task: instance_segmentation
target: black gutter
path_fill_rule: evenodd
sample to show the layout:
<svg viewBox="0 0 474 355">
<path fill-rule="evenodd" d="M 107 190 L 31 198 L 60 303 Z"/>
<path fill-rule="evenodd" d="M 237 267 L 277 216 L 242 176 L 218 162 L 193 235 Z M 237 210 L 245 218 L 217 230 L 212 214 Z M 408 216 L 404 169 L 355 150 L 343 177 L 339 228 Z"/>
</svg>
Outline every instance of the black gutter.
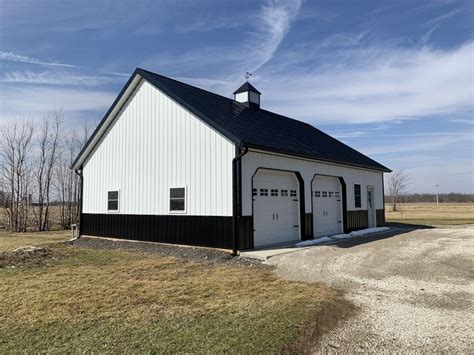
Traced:
<svg viewBox="0 0 474 355">
<path fill-rule="evenodd" d="M 242 196 L 241 192 L 242 188 L 241 167 L 241 158 L 248 152 L 248 148 L 242 144 L 240 146 L 236 146 L 236 155 L 232 161 L 233 183 L 233 225 L 232 248 L 232 255 L 237 257 L 238 251 L 238 239 L 240 222 L 240 218 L 242 213 L 242 209 L 241 200 Z"/>
</svg>

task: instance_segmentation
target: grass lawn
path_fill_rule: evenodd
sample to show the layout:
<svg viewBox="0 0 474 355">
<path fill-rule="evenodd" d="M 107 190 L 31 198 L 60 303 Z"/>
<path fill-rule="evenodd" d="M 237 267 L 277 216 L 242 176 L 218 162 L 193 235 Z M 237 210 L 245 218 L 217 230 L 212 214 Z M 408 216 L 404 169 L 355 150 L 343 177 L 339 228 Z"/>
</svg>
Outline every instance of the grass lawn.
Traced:
<svg viewBox="0 0 474 355">
<path fill-rule="evenodd" d="M 449 225 L 472 224 L 474 223 L 474 204 L 464 203 L 440 203 L 438 207 L 435 203 L 406 203 L 400 205 L 400 212 L 391 212 L 391 204 L 386 204 L 385 208 L 386 218 L 387 222 L 391 222 L 426 225 Z"/>
<path fill-rule="evenodd" d="M 321 284 L 311 284 L 291 282 L 280 279 L 268 268 L 229 262 L 214 263 L 189 261 L 134 252 L 84 249 L 70 246 L 49 244 L 60 257 L 51 260 L 43 267 L 30 267 L 0 268 L 0 353 L 15 352 L 122 352 L 242 352 L 247 353 L 308 352 L 320 333 L 333 326 L 340 319 L 348 316 L 354 312 L 353 306 L 343 299 L 342 294 Z M 24 245 L 23 240 L 30 244 L 30 239 L 21 237 L 16 245 L 3 235 L 0 239 L 0 248 L 7 249 Z M 44 235 L 45 241 L 51 241 L 50 236 Z"/>
<path fill-rule="evenodd" d="M 52 243 L 56 243 L 61 241 L 65 241 L 71 238 L 71 231 L 56 231 L 54 232 L 45 232 L 23 233 L 14 233 L 12 234 L 4 232 L 0 232 L 0 252 L 3 251 L 15 249 L 15 248 L 30 245 L 34 246 L 39 245 L 46 245 Z"/>
</svg>

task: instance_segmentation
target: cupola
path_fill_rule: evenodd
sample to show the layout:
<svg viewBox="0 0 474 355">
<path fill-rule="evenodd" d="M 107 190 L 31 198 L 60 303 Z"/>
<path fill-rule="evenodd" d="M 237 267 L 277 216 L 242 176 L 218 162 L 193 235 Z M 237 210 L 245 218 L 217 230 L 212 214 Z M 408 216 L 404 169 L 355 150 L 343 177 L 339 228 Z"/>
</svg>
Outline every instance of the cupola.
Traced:
<svg viewBox="0 0 474 355">
<path fill-rule="evenodd" d="M 260 107 L 260 97 L 261 93 L 253 86 L 249 82 L 245 82 L 244 84 L 237 89 L 234 93 L 234 100 L 238 102 L 246 104 L 250 107 L 250 106 L 258 108 Z"/>
</svg>

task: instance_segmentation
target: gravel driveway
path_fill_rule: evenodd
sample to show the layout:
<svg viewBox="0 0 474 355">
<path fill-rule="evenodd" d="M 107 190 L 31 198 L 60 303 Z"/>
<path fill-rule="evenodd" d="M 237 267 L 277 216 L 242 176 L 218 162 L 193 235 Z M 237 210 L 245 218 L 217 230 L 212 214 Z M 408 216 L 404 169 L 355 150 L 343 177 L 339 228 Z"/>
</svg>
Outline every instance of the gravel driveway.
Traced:
<svg viewBox="0 0 474 355">
<path fill-rule="evenodd" d="M 344 352 L 367 351 L 371 352 L 390 351 L 456 352 L 473 353 L 474 299 L 474 269 L 473 265 L 474 245 L 474 225 L 466 226 L 411 230 L 386 239 L 377 240 L 357 245 L 321 246 L 270 258 L 266 263 L 276 266 L 277 273 L 283 277 L 293 280 L 328 283 L 347 291 L 347 297 L 361 309 L 359 314 L 323 337 L 317 352 Z"/>
</svg>

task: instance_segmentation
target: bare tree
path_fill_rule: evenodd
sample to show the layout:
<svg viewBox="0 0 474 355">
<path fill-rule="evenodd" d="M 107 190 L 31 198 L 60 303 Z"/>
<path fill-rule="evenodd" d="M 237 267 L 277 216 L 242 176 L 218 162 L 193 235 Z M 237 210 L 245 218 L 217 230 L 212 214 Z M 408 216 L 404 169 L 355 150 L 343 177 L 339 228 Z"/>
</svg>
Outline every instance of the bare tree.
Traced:
<svg viewBox="0 0 474 355">
<path fill-rule="evenodd" d="M 394 170 L 389 176 L 387 183 L 388 191 L 392 201 L 392 211 L 398 211 L 398 205 L 400 202 L 400 197 L 406 193 L 407 189 L 410 184 L 410 178 L 408 174 L 404 170 L 400 169 L 398 170 Z"/>
<path fill-rule="evenodd" d="M 8 226 L 11 231 L 26 231 L 29 215 L 28 210 L 31 203 L 31 174 L 30 165 L 32 145 L 32 140 L 34 129 L 34 125 L 30 122 L 23 122 L 2 126 L 0 136 L 0 154 L 2 158 L 1 173 L 0 179 L 2 185 L 7 193 L 7 207 L 5 210 L 8 220 Z"/>
<path fill-rule="evenodd" d="M 71 224 L 78 223 L 80 214 L 80 200 L 81 182 L 80 178 L 70 167 L 78 153 L 85 144 L 89 136 L 89 128 L 86 122 L 79 137 L 75 128 L 67 135 L 60 159 L 56 168 L 56 184 L 57 192 L 61 202 L 59 211 L 60 221 L 62 228 L 69 228 Z"/>
<path fill-rule="evenodd" d="M 37 219 L 37 227 L 39 231 L 50 230 L 50 214 L 51 187 L 53 182 L 55 168 L 57 163 L 60 152 L 60 143 L 59 136 L 63 120 L 62 110 L 50 114 L 44 118 L 41 127 L 40 134 L 38 139 L 39 151 L 36 170 L 36 181 L 38 192 L 38 199 L 37 204 L 38 208 Z"/>
</svg>

